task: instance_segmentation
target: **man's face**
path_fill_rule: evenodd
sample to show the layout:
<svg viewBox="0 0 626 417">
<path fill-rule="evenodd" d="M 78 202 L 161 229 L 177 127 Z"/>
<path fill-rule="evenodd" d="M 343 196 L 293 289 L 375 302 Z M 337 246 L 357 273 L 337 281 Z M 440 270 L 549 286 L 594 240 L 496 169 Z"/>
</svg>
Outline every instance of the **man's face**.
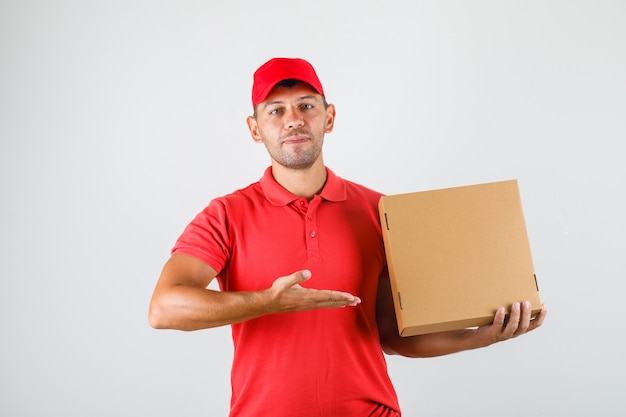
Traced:
<svg viewBox="0 0 626 417">
<path fill-rule="evenodd" d="M 304 169 L 309 168 L 320 158 L 325 133 L 330 133 L 333 127 L 335 111 L 332 105 L 325 108 L 323 98 L 306 83 L 298 83 L 292 87 L 277 86 L 270 92 L 265 101 L 257 105 L 256 118 L 250 116 L 247 121 L 252 136 L 255 141 L 264 143 L 273 161 L 285 167 L 293 169 Z"/>
</svg>

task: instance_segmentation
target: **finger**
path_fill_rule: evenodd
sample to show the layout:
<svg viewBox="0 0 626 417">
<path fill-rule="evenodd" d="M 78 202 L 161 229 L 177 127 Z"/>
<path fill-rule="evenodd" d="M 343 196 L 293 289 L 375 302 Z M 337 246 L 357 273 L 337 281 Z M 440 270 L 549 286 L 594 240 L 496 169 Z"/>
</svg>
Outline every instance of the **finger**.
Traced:
<svg viewBox="0 0 626 417">
<path fill-rule="evenodd" d="M 519 326 L 521 314 L 521 306 L 519 302 L 515 302 L 511 307 L 508 320 L 505 327 L 504 332 L 504 337 L 509 338 L 513 337 Z"/>
<path fill-rule="evenodd" d="M 361 302 L 360 298 L 346 292 L 331 290 L 318 290 L 307 288 L 308 291 L 317 291 L 319 299 L 322 303 L 329 304 L 331 308 L 338 308 L 348 306 L 355 306 Z M 302 288 L 298 285 L 311 277 L 311 272 L 308 270 L 303 270 L 292 274 L 297 276 L 299 273 L 302 279 L 292 286 Z"/>
<path fill-rule="evenodd" d="M 287 276 L 281 277 L 275 280 L 274 285 L 282 289 L 293 287 L 309 279 L 312 274 L 310 270 L 302 270 L 293 273 Z"/>
<path fill-rule="evenodd" d="M 532 312 L 531 303 L 528 301 L 524 301 L 521 305 L 521 313 L 518 327 L 515 335 L 520 335 L 526 333 L 530 326 Z"/>
<path fill-rule="evenodd" d="M 542 308 L 540 312 L 532 319 L 530 324 L 529 331 L 533 330 L 542 325 L 545 318 L 547 314 L 547 308 L 545 304 L 542 304 Z"/>
<path fill-rule="evenodd" d="M 506 312 L 504 307 L 500 307 L 496 312 L 493 322 L 493 326 L 498 327 L 504 327 L 505 323 Z"/>
<path fill-rule="evenodd" d="M 293 274 L 298 281 L 297 283 L 300 283 L 305 281 L 309 279 L 312 275 L 312 274 L 310 270 L 301 270 L 303 271 L 299 271 Z"/>
<path fill-rule="evenodd" d="M 328 290 L 330 291 L 322 291 L 326 294 L 326 299 L 321 302 L 326 305 L 324 306 L 331 308 L 339 308 L 347 306 L 354 306 L 358 305 L 362 300 L 358 297 L 346 292 L 334 291 Z"/>
</svg>

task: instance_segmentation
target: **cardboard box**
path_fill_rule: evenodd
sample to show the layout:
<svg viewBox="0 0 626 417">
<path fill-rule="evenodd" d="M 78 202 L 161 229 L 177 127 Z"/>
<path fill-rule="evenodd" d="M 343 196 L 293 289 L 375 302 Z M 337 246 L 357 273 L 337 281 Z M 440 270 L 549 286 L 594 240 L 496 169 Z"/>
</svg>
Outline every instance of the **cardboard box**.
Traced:
<svg viewBox="0 0 626 417">
<path fill-rule="evenodd" d="M 380 199 L 379 209 L 394 301 L 400 335 L 406 336 L 479 326 L 492 323 L 497 307 L 510 307 L 513 302 L 530 300 L 534 315 L 540 311 L 541 305 L 517 181 L 505 181 L 413 193 L 384 196 Z"/>
</svg>

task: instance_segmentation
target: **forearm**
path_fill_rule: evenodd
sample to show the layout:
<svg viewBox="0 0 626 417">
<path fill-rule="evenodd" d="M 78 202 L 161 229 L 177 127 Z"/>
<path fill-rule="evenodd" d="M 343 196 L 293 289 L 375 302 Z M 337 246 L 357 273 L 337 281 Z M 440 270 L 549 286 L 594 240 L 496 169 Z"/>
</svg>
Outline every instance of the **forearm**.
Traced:
<svg viewBox="0 0 626 417">
<path fill-rule="evenodd" d="M 267 296 L 262 292 L 221 292 L 202 288 L 179 285 L 175 285 L 160 294 L 155 294 L 150 306 L 149 319 L 151 326 L 159 329 L 196 330 L 227 325 L 255 318 L 269 313 Z"/>
<path fill-rule="evenodd" d="M 405 337 L 396 336 L 385 342 L 385 352 L 389 354 L 396 354 L 409 357 L 435 357 L 488 346 L 491 342 L 489 340 L 474 329 L 459 330 Z"/>
</svg>

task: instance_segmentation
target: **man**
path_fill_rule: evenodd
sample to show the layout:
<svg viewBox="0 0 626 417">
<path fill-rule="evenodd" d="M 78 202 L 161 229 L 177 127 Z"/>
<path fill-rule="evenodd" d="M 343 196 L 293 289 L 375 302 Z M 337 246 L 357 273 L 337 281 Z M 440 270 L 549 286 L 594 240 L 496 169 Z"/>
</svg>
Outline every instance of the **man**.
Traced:
<svg viewBox="0 0 626 417">
<path fill-rule="evenodd" d="M 547 314 L 545 308 L 533 319 L 527 302 L 513 304 L 505 324 L 505 308 L 498 309 L 492 325 L 479 328 L 400 338 L 394 312 L 377 209 L 380 193 L 340 178 L 324 165 L 322 149 L 325 134 L 332 132 L 336 113 L 334 105 L 326 103 L 324 90 L 311 64 L 301 59 L 274 58 L 255 71 L 252 95 L 254 114 L 246 119 L 253 141 L 264 144 L 272 162 L 260 180 L 246 188 L 212 201 L 187 227 L 175 245 L 156 286 L 150 307 L 149 320 L 152 327 L 191 330 L 232 325 L 233 345 L 231 416 L 400 416 L 396 392 L 388 376 L 383 352 L 415 357 L 437 356 L 482 347 L 520 335 L 539 327 Z M 217 277 L 221 292 L 206 288 Z"/>
</svg>

